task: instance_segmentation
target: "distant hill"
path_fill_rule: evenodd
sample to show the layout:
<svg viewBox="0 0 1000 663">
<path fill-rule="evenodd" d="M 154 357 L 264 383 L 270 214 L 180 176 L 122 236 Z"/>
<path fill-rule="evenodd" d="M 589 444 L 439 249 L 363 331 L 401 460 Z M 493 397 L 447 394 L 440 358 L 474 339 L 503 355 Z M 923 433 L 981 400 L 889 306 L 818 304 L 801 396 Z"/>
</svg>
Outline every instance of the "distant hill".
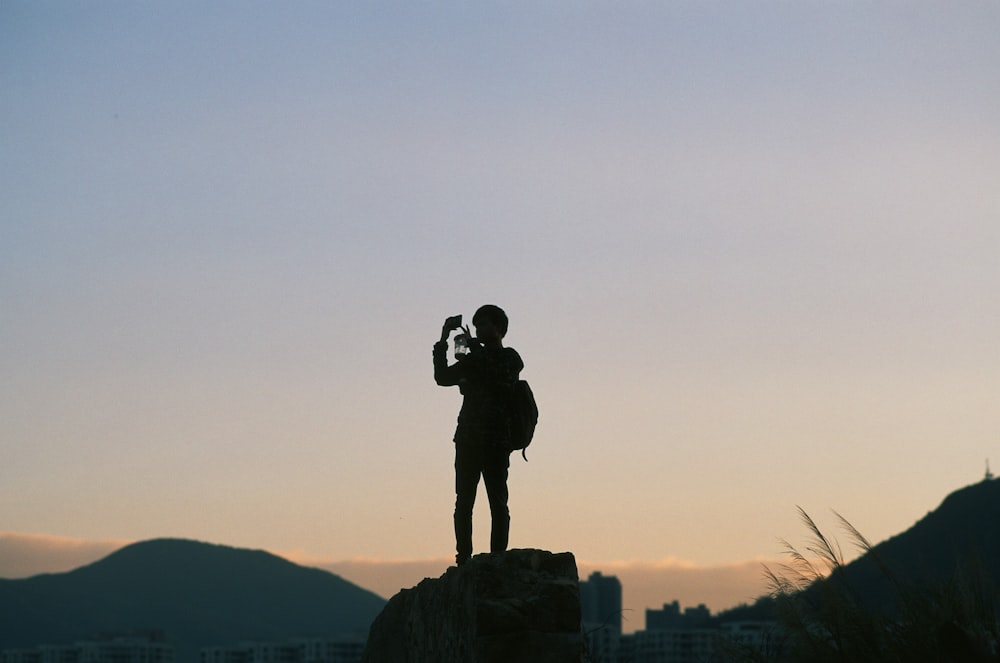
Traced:
<svg viewBox="0 0 1000 663">
<path fill-rule="evenodd" d="M 853 561 L 844 568 L 844 575 L 851 585 L 858 588 L 867 604 L 874 609 L 891 610 L 894 594 L 890 582 L 875 560 L 881 560 L 892 575 L 901 581 L 929 588 L 943 587 L 958 574 L 973 574 L 986 582 L 1000 581 L 1000 480 L 992 479 L 968 486 L 948 495 L 937 509 L 929 513 L 908 530 L 874 546 L 872 552 Z"/>
<path fill-rule="evenodd" d="M 941 505 L 904 532 L 873 546 L 871 551 L 854 560 L 842 569 L 842 577 L 857 593 L 864 604 L 873 610 L 892 611 L 895 607 L 896 594 L 890 581 L 880 566 L 879 560 L 903 586 L 931 589 L 942 588 L 958 574 L 971 574 L 985 582 L 1000 583 L 1000 479 L 988 479 L 956 491 L 946 497 Z M 772 605 L 768 599 L 761 599 L 755 605 L 737 608 L 718 615 L 722 619 L 770 617 Z M 839 540 L 846 550 L 851 543 L 842 532 L 823 532 L 829 538 Z M 819 588 L 814 585 L 805 591 L 814 592 Z"/>
<path fill-rule="evenodd" d="M 0 649 L 66 643 L 93 638 L 101 633 L 129 632 L 138 629 L 160 629 L 166 632 L 167 643 L 175 648 L 178 662 L 196 661 L 200 646 L 232 645 L 245 640 L 284 640 L 294 637 L 334 636 L 347 632 L 365 632 L 386 603 L 384 599 L 325 570 L 301 567 L 269 553 L 177 539 L 161 539 L 132 544 L 92 564 L 66 573 L 42 575 L 20 580 L 0 580 Z"/>
</svg>

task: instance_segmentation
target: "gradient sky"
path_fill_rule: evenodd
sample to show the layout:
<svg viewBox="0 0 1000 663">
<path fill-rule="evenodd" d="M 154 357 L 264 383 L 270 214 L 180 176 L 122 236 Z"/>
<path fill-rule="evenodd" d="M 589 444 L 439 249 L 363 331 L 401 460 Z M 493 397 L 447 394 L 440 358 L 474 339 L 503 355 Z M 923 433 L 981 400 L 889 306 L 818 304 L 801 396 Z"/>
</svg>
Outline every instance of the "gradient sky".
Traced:
<svg viewBox="0 0 1000 663">
<path fill-rule="evenodd" d="M 432 383 L 431 347 L 446 316 L 496 302 L 511 315 L 508 343 L 521 352 L 542 413 L 529 463 L 511 460 L 512 546 L 570 550 L 587 562 L 727 564 L 780 555 L 780 540 L 800 537 L 797 504 L 826 524 L 834 508 L 875 542 L 906 529 L 954 490 L 981 478 L 988 457 L 1000 468 L 1000 2 L 875 2 L 60 2 L 0 1 L 0 422 L 0 531 L 109 541 L 177 536 L 327 559 L 418 560 L 452 555 L 452 442 L 460 395 Z M 478 550 L 489 540 L 484 494 L 476 515 Z"/>
</svg>

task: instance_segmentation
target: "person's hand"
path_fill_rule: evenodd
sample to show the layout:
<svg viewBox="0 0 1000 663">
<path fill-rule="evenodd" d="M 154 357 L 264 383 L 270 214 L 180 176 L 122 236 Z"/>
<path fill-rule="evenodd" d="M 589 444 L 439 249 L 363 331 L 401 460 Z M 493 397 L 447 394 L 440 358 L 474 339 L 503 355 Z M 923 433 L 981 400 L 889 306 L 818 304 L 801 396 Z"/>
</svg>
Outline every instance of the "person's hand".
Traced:
<svg viewBox="0 0 1000 663">
<path fill-rule="evenodd" d="M 457 316 L 452 316 L 446 319 L 442 327 L 441 342 L 446 342 L 451 332 L 452 331 L 461 327 L 461 315 L 455 315 Z"/>
<path fill-rule="evenodd" d="M 482 342 L 477 337 L 472 334 L 468 325 L 466 325 L 461 328 L 466 338 L 466 342 L 469 350 L 469 354 L 480 351 L 482 348 Z"/>
</svg>

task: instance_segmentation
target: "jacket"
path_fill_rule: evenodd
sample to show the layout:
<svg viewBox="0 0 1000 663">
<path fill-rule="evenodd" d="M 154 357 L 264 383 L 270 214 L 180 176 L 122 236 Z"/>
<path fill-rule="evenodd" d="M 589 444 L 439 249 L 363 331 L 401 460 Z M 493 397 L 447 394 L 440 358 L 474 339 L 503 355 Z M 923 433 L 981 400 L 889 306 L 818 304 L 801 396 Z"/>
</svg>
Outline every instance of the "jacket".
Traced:
<svg viewBox="0 0 1000 663">
<path fill-rule="evenodd" d="M 520 355 L 512 348 L 491 349 L 472 343 L 469 354 L 449 366 L 447 358 L 448 345 L 444 342 L 437 342 L 433 349 L 434 379 L 439 386 L 458 386 L 463 396 L 463 403 L 458 416 L 458 425 L 455 436 L 456 443 L 470 436 L 501 444 L 508 442 L 514 387 L 524 366 Z"/>
</svg>

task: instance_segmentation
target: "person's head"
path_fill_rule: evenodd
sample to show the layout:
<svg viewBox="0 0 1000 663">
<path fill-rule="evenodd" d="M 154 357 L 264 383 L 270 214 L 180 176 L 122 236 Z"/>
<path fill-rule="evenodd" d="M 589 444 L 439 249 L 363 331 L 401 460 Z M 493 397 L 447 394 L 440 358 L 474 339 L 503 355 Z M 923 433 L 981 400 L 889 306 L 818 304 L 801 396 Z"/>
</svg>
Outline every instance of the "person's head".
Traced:
<svg viewBox="0 0 1000 663">
<path fill-rule="evenodd" d="M 476 335 L 480 340 L 485 341 L 494 339 L 499 342 L 506 334 L 508 327 L 508 318 L 505 312 L 499 307 L 495 305 L 489 304 L 480 307 L 473 315 L 472 322 L 476 329 Z"/>
</svg>

